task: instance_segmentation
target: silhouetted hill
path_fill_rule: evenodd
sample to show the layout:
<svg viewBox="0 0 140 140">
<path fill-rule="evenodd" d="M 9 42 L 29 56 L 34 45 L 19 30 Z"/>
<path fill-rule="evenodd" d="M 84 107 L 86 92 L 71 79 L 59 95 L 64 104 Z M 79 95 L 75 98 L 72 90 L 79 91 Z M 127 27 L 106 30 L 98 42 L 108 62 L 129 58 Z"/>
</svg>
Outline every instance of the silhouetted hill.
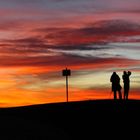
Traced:
<svg viewBox="0 0 140 140">
<path fill-rule="evenodd" d="M 67 139 L 65 140 L 72 139 L 76 139 L 74 138 L 80 139 L 84 138 L 85 139 L 98 139 L 102 138 L 107 139 L 114 139 L 118 138 L 120 139 L 123 135 L 126 138 L 131 138 L 139 137 L 140 113 L 140 101 L 138 100 L 119 101 L 109 100 L 93 100 L 89 101 L 83 101 L 64 103 L 57 103 L 38 105 L 26 106 L 22 107 L 4 108 L 0 108 L 0 138 L 3 140 L 12 140 L 10 139 L 19 140 L 34 140 Z"/>
</svg>

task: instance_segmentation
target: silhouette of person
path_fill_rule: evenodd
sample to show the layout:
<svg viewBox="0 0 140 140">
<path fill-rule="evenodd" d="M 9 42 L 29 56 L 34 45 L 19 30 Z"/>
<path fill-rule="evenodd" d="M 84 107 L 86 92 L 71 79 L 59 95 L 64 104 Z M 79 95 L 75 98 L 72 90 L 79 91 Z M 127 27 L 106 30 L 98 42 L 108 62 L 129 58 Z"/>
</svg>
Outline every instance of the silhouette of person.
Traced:
<svg viewBox="0 0 140 140">
<path fill-rule="evenodd" d="M 131 74 L 131 72 L 129 70 L 128 72 L 124 71 L 122 77 L 124 85 L 124 99 L 128 99 L 128 97 L 130 86 L 130 79 L 129 78 Z"/>
<path fill-rule="evenodd" d="M 111 74 L 110 82 L 112 82 L 112 90 L 114 94 L 114 99 L 117 99 L 117 92 L 119 95 L 119 99 L 122 99 L 122 95 L 121 90 L 122 88 L 120 84 L 120 78 L 117 74 L 116 72 L 113 72 L 112 76 Z"/>
</svg>

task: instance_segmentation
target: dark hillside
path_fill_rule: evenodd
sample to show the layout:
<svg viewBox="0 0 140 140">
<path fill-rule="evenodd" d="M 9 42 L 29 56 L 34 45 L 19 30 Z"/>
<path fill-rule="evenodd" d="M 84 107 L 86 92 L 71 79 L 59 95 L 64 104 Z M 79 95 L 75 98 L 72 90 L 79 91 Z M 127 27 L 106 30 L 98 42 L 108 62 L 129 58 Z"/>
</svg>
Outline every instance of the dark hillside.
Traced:
<svg viewBox="0 0 140 140">
<path fill-rule="evenodd" d="M 133 137 L 139 137 L 139 133 L 140 117 L 140 101 L 138 100 L 119 101 L 109 100 L 97 100 L 93 101 L 84 101 L 64 103 L 58 103 L 39 105 L 35 105 L 22 107 L 6 108 L 0 108 L 0 136 L 3 140 L 8 139 L 28 140 L 28 139 L 32 140 L 37 139 L 35 140 L 58 139 L 71 139 L 75 138 L 82 139 L 82 138 L 89 139 L 98 139 L 102 137 L 105 139 L 119 138 L 123 136 L 127 138 Z"/>
</svg>

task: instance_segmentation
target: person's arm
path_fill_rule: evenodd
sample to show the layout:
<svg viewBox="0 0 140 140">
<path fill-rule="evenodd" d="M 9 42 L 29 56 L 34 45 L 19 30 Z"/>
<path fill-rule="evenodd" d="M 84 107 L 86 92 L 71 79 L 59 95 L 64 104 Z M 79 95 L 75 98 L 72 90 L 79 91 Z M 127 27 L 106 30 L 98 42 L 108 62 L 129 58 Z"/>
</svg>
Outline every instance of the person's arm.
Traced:
<svg viewBox="0 0 140 140">
<path fill-rule="evenodd" d="M 128 71 L 128 75 L 130 76 L 131 75 L 131 71 Z"/>
<path fill-rule="evenodd" d="M 111 75 L 110 82 L 112 82 L 112 77 Z"/>
</svg>

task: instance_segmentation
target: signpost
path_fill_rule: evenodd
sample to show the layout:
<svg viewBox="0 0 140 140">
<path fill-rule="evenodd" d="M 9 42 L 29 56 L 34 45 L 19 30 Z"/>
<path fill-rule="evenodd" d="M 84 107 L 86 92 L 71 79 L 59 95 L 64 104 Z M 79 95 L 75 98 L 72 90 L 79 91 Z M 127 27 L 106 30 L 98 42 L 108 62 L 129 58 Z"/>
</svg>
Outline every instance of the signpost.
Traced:
<svg viewBox="0 0 140 140">
<path fill-rule="evenodd" d="M 62 70 L 62 75 L 65 76 L 66 76 L 66 99 L 68 103 L 68 76 L 72 75 L 71 74 L 71 70 L 66 68 L 67 69 Z"/>
</svg>

